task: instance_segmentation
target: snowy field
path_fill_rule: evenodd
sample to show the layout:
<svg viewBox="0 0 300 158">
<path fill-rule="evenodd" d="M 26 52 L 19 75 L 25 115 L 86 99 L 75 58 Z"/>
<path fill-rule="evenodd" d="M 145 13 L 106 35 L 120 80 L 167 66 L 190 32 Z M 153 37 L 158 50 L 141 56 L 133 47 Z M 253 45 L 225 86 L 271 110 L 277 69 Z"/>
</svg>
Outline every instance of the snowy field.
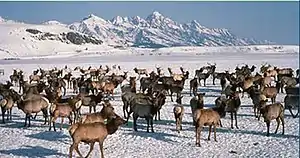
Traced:
<svg viewBox="0 0 300 158">
<path fill-rule="evenodd" d="M 138 132 L 134 132 L 132 128 L 132 119 L 130 119 L 129 126 L 123 125 L 115 134 L 108 136 L 104 143 L 104 156 L 110 158 L 137 158 L 141 157 L 148 158 L 180 158 L 187 157 L 191 158 L 206 157 L 291 157 L 295 158 L 299 157 L 299 118 L 292 118 L 289 112 L 285 110 L 285 135 L 281 135 L 282 129 L 281 124 L 277 134 L 272 134 L 275 130 L 276 124 L 275 120 L 271 123 L 270 136 L 266 137 L 266 127 L 265 123 L 254 118 L 251 99 L 246 96 L 241 98 L 242 104 L 237 116 L 239 129 L 230 129 L 230 115 L 228 114 L 222 119 L 223 127 L 217 129 L 217 142 L 207 140 L 208 133 L 206 128 L 201 134 L 201 143 L 202 147 L 195 147 L 195 129 L 192 124 L 191 110 L 189 104 L 191 98 L 189 95 L 189 81 L 194 75 L 194 70 L 204 66 L 208 62 L 217 64 L 217 72 L 225 70 L 233 71 L 236 65 L 244 63 L 251 65 L 254 64 L 260 67 L 262 63 L 266 62 L 281 67 L 291 67 L 295 69 L 299 67 L 299 53 L 266 53 L 262 52 L 250 53 L 243 52 L 213 53 L 215 54 L 204 53 L 196 55 L 197 51 L 193 53 L 177 53 L 171 56 L 166 54 L 156 55 L 125 54 L 118 56 L 84 55 L 64 57 L 60 56 L 35 59 L 30 58 L 12 61 L 4 60 L 0 60 L 0 69 L 5 69 L 5 75 L 0 77 L 0 81 L 8 80 L 8 76 L 12 73 L 12 68 L 18 68 L 24 70 L 27 77 L 31 74 L 33 69 L 40 67 L 45 68 L 52 68 L 56 66 L 61 69 L 66 63 L 69 67 L 82 66 L 87 69 L 89 65 L 97 67 L 101 64 L 110 66 L 114 64 L 119 64 L 124 71 L 130 71 L 129 75 L 135 75 L 133 72 L 133 67 L 146 68 L 150 70 L 155 70 L 155 65 L 159 65 L 163 68 L 166 75 L 170 75 L 167 71 L 167 67 L 172 67 L 174 72 L 180 72 L 179 67 L 181 66 L 190 72 L 190 76 L 186 83 L 183 92 L 183 102 L 185 109 L 185 114 L 183 120 L 183 130 L 179 135 L 175 130 L 175 124 L 174 117 L 172 112 L 174 103 L 167 96 L 167 101 L 161 111 L 161 121 L 154 121 L 154 129 L 155 133 L 146 133 L 146 121 L 142 119 L 138 119 Z M 37 120 L 32 121 L 32 127 L 28 128 L 23 128 L 25 114 L 16 107 L 13 108 L 13 120 L 9 121 L 5 124 L 0 124 L 0 130 L 1 134 L 0 139 L 0 158 L 23 157 L 36 157 L 40 158 L 53 157 L 67 157 L 71 143 L 71 140 L 65 125 L 63 131 L 48 131 L 48 126 L 40 125 L 44 122 L 41 114 L 38 115 Z M 206 94 L 204 101 L 206 107 L 214 106 L 214 101 L 220 94 L 221 87 L 217 79 L 215 87 L 212 83 L 211 77 L 207 82 L 207 86 L 199 88 L 199 92 L 205 92 Z M 123 117 L 122 104 L 120 97 L 120 87 L 116 88 L 115 100 L 112 102 L 118 114 Z M 99 147 L 97 143 L 91 157 L 99 157 Z M 84 155 L 87 153 L 89 145 L 81 144 L 80 149 Z M 284 94 L 279 94 L 276 100 L 283 103 Z M 83 107 L 83 111 L 87 112 L 88 108 Z M 55 125 L 59 126 L 60 118 Z M 97 107 L 98 112 L 102 107 Z"/>
</svg>

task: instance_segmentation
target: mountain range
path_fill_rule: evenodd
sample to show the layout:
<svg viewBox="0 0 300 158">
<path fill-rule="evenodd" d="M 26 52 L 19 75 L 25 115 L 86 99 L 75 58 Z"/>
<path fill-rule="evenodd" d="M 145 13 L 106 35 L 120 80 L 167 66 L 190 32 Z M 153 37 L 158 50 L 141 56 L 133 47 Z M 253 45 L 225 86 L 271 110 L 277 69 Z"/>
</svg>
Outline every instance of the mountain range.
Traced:
<svg viewBox="0 0 300 158">
<path fill-rule="evenodd" d="M 155 48 L 179 46 L 245 46 L 250 45 L 271 44 L 272 42 L 264 40 L 258 40 L 250 38 L 242 38 L 235 35 L 225 28 L 208 28 L 202 25 L 200 25 L 198 21 L 194 20 L 188 23 L 179 23 L 164 15 L 156 11 L 155 11 L 144 19 L 138 16 L 130 17 L 125 17 L 117 16 L 110 20 L 106 20 L 93 14 L 91 14 L 77 22 L 66 24 L 54 20 L 43 22 L 42 25 L 57 25 L 61 27 L 65 27 L 75 32 L 91 37 L 94 39 L 100 40 L 109 45 L 128 46 L 136 47 Z M 0 22 L 12 22 L 12 20 L 7 20 L 0 17 Z"/>
</svg>

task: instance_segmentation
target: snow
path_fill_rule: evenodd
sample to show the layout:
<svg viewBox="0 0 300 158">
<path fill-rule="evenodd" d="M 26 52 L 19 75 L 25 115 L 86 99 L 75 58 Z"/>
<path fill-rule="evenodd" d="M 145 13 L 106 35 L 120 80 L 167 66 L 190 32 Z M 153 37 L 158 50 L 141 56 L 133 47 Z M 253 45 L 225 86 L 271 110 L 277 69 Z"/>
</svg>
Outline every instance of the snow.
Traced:
<svg viewBox="0 0 300 158">
<path fill-rule="evenodd" d="M 64 33 L 74 31 L 65 26 L 54 21 L 39 25 L 33 24 L 28 24 L 16 22 L 4 22 L 0 23 L 0 34 L 2 38 L 0 38 L 0 59 L 13 57 L 26 58 L 31 57 L 60 56 L 63 52 L 67 52 L 68 56 L 79 56 L 89 54 L 116 54 L 116 52 L 122 52 L 126 54 L 134 54 L 136 48 L 128 48 L 124 47 L 120 49 L 114 48 L 111 46 L 122 46 L 122 44 L 116 44 L 120 39 L 113 34 L 106 34 L 106 30 L 110 28 L 103 27 L 99 23 L 95 23 L 92 25 L 88 21 L 99 19 L 92 14 L 89 19 L 85 19 L 83 23 L 74 23 L 74 25 L 69 25 L 76 28 L 75 30 L 83 27 L 78 26 L 83 25 L 86 27 L 93 27 L 98 28 L 97 33 L 94 31 L 85 33 L 89 34 L 90 33 L 94 35 L 98 33 L 104 33 L 103 37 L 108 38 L 105 43 L 100 45 L 86 44 L 81 45 L 69 44 L 54 40 L 38 40 L 33 37 L 31 33 L 27 32 L 26 29 L 36 29 L 43 32 L 48 32 L 54 34 Z M 299 46 L 277 45 L 254 45 L 255 46 L 211 47 L 195 47 L 197 46 L 182 47 L 162 48 L 154 51 L 154 52 L 164 54 L 172 53 L 176 54 L 181 53 L 199 54 L 212 53 L 221 53 L 219 52 L 228 53 L 271 53 L 299 53 Z M 168 45 L 180 40 L 180 38 L 169 38 L 169 35 L 177 34 L 172 32 L 161 33 L 158 29 L 150 28 L 146 28 L 141 32 L 141 36 L 148 37 L 152 41 L 156 41 L 157 44 Z M 130 42 L 130 37 L 136 36 L 140 31 L 137 27 L 131 32 L 131 36 L 125 39 Z M 124 28 L 117 28 L 121 31 L 125 33 L 127 26 L 122 27 Z M 212 45 L 210 41 L 205 40 L 208 45 Z M 141 51 L 147 51 L 152 49 L 144 49 Z M 128 27 L 132 24 L 127 23 Z M 84 30 L 76 30 L 82 32 Z M 110 24 L 110 22 L 105 22 Z"/>
<path fill-rule="evenodd" d="M 66 26 L 66 24 L 62 24 L 62 23 L 56 20 L 52 20 L 44 22 L 41 24 L 48 25 L 61 25 Z"/>
<path fill-rule="evenodd" d="M 16 57 L 31 56 L 35 56 L 52 55 L 58 52 L 63 52 L 70 51 L 74 52 L 82 50 L 89 48 L 89 50 L 102 50 L 107 48 L 107 45 L 97 45 L 87 44 L 79 45 L 63 43 L 59 41 L 53 40 L 38 40 L 32 37 L 32 34 L 26 31 L 26 29 L 36 29 L 43 32 L 49 32 L 53 34 L 59 34 L 65 32 L 65 33 L 69 32 L 73 32 L 73 30 L 67 28 L 62 25 L 35 25 L 31 24 L 9 23 L 0 23 L 0 36 L 1 34 L 0 43 L 0 58 Z"/>
<path fill-rule="evenodd" d="M 200 41 L 206 40 L 210 40 L 206 43 L 210 46 L 231 45 L 239 45 L 262 44 L 268 44 L 272 42 L 264 40 L 265 41 L 255 40 L 247 40 L 247 41 L 232 34 L 226 29 L 220 29 L 208 28 L 201 26 L 198 22 L 194 20 L 190 23 L 185 24 L 181 24 L 163 15 L 157 11 L 154 11 L 144 19 L 138 16 L 130 17 L 129 18 L 118 16 L 115 17 L 111 20 L 105 20 L 95 15 L 90 15 L 86 18 L 81 21 L 81 25 L 76 22 L 68 26 L 70 28 L 83 33 L 93 34 L 104 40 L 106 42 L 110 44 L 119 44 L 126 40 L 134 44 L 144 45 L 142 46 L 148 45 L 148 43 L 143 43 L 143 39 L 149 36 L 155 36 L 149 40 L 154 44 L 165 44 L 168 46 L 201 45 L 205 43 Z M 141 32 L 147 30 L 143 35 L 144 38 L 140 38 L 140 34 L 136 32 Z M 106 37 L 114 37 L 116 40 L 112 40 Z M 121 29 L 123 34 L 119 35 Z M 167 38 L 164 38 L 164 35 L 167 35 Z M 195 40 L 198 42 L 190 42 Z"/>
<path fill-rule="evenodd" d="M 254 118 L 251 100 L 248 97 L 242 98 L 242 105 L 237 115 L 239 129 L 230 129 L 230 115 L 228 114 L 222 120 L 223 127 L 217 128 L 217 142 L 207 140 L 208 133 L 206 127 L 201 134 L 201 148 L 195 146 L 195 129 L 192 124 L 191 110 L 189 106 L 189 101 L 191 98 L 188 93 L 189 89 L 189 79 L 185 84 L 185 88 L 183 91 L 183 101 L 185 112 L 183 119 L 183 130 L 179 135 L 175 130 L 175 124 L 174 117 L 172 112 L 174 103 L 167 96 L 167 101 L 161 111 L 161 121 L 154 121 L 154 129 L 155 133 L 146 133 L 146 122 L 142 119 L 138 119 L 138 132 L 134 132 L 132 128 L 132 117 L 128 126 L 124 125 L 114 134 L 107 137 L 104 143 L 104 153 L 105 157 L 121 157 L 128 158 L 139 157 L 152 158 L 156 157 L 163 158 L 180 158 L 187 157 L 191 158 L 206 157 L 288 157 L 294 158 L 299 157 L 299 118 L 292 118 L 289 112 L 285 110 L 285 135 L 281 135 L 282 128 L 281 124 L 277 134 L 272 134 L 275 130 L 276 124 L 275 120 L 271 122 L 270 137 L 266 137 L 266 127 L 265 123 Z M 44 58 L 40 57 L 33 58 L 29 57 L 14 61 L 0 60 L 1 69 L 5 69 L 5 75 L 0 77 L 0 81 L 3 82 L 9 78 L 13 68 L 20 68 L 24 70 L 27 78 L 38 66 L 45 68 L 52 68 L 55 66 L 62 69 L 67 63 L 68 67 L 82 66 L 86 68 L 89 66 L 97 67 L 101 64 L 111 66 L 118 63 L 124 71 L 130 71 L 129 75 L 135 75 L 132 69 L 136 66 L 146 68 L 149 70 L 155 70 L 155 65 L 160 65 L 167 76 L 167 67 L 172 67 L 176 73 L 181 65 L 182 67 L 190 72 L 190 78 L 194 77 L 194 70 L 204 65 L 208 62 L 217 64 L 217 72 L 225 70 L 233 71 L 236 65 L 246 63 L 250 65 L 254 64 L 259 67 L 262 63 L 266 61 L 271 64 L 281 67 L 291 67 L 295 69 L 299 67 L 298 63 L 299 51 L 295 54 L 293 51 L 299 50 L 298 46 L 283 46 L 283 50 L 290 50 L 290 52 L 276 52 L 273 46 L 251 46 L 249 51 L 243 51 L 242 47 L 181 47 L 158 49 L 140 49 L 130 48 L 122 51 L 115 49 L 108 48 L 112 54 L 101 55 L 96 53 L 88 55 L 83 53 L 75 54 L 69 53 L 73 51 L 62 52 L 56 55 L 50 56 Z M 58 132 L 48 131 L 49 127 L 42 125 L 43 121 L 42 115 L 40 113 L 36 120 L 32 121 L 32 127 L 28 128 L 24 128 L 24 114 L 14 106 L 13 111 L 13 120 L 9 121 L 5 124 L 0 124 L 1 137 L 0 158 L 21 157 L 40 157 L 49 158 L 67 157 L 69 152 L 69 148 L 72 141 L 69 135 L 66 124 L 61 132 L 58 128 Z M 199 88 L 200 92 L 205 92 L 204 102 L 206 107 L 210 107 L 214 105 L 214 101 L 220 94 L 221 87 L 218 80 L 216 86 L 212 85 L 211 77 L 207 82 L 207 86 Z M 120 89 L 119 86 L 116 90 L 115 100 L 112 102 L 117 113 L 123 117 L 122 107 L 122 103 L 120 99 Z M 97 143 L 92 153 L 92 157 L 99 157 L 99 147 Z M 86 155 L 89 146 L 81 144 L 79 150 Z M 285 95 L 280 93 L 276 100 L 282 102 Z M 84 107 L 82 111 L 87 112 L 88 108 Z M 254 47 L 263 51 L 255 51 Z M 98 112 L 102 107 L 97 107 Z M 71 90 L 68 90 L 68 94 L 71 94 Z M 59 118 L 56 122 L 60 122 Z"/>
</svg>

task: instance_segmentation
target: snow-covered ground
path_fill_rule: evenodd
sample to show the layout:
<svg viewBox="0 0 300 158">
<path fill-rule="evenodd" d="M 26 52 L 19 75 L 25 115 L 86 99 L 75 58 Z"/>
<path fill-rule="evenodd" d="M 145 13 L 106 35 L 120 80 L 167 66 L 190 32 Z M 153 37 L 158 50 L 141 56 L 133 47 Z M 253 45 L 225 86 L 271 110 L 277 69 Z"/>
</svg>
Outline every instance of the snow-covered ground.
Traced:
<svg viewBox="0 0 300 158">
<path fill-rule="evenodd" d="M 202 147 L 195 147 L 195 129 L 192 125 L 191 110 L 189 106 L 189 102 L 191 98 L 188 93 L 189 89 L 189 78 L 185 85 L 183 102 L 185 109 L 185 114 L 183 120 L 183 130 L 179 135 L 175 130 L 175 124 L 174 117 L 172 112 L 174 103 L 167 96 L 167 101 L 161 111 L 161 121 L 154 121 L 154 127 L 155 133 L 146 133 L 146 121 L 139 118 L 138 125 L 138 132 L 134 132 L 132 128 L 132 118 L 128 126 L 122 126 L 115 134 L 108 136 L 104 143 L 104 153 L 106 157 L 115 158 L 119 157 L 130 158 L 136 157 L 155 158 L 179 158 L 187 157 L 191 158 L 208 157 L 299 157 L 299 118 L 292 118 L 288 111 L 285 112 L 285 135 L 281 135 L 282 129 L 281 124 L 277 134 L 273 134 L 276 126 L 276 121 L 272 121 L 270 130 L 272 134 L 268 138 L 266 135 L 266 127 L 265 123 L 254 118 L 251 99 L 247 97 L 241 99 L 243 104 L 238 112 L 238 125 L 240 129 L 230 129 L 230 116 L 228 113 L 222 121 L 224 127 L 217 129 L 217 142 L 207 140 L 208 133 L 206 127 L 201 136 L 201 143 Z M 282 67 L 291 67 L 295 69 L 299 67 L 299 53 L 269 52 L 271 53 L 259 52 L 254 53 L 248 52 L 229 52 L 231 51 L 195 54 L 201 51 L 194 50 L 189 53 L 178 51 L 179 48 L 172 48 L 177 50 L 168 55 L 169 51 L 155 50 L 147 52 L 143 55 L 141 55 L 142 50 L 137 50 L 131 54 L 124 53 L 120 55 L 102 55 L 94 53 L 93 55 L 80 54 L 64 57 L 57 55 L 55 59 L 53 56 L 33 59 L 29 58 L 22 58 L 14 61 L 0 60 L 0 69 L 5 69 L 5 75 L 0 77 L 0 81 L 5 81 L 11 73 L 13 68 L 23 69 L 27 76 L 32 73 L 32 70 L 39 67 L 46 68 L 52 68 L 56 66 L 60 68 L 67 64 L 69 67 L 82 66 L 86 68 L 90 65 L 97 67 L 101 64 L 110 66 L 114 64 L 120 65 L 124 70 L 130 71 L 129 75 L 134 75 L 132 68 L 136 66 L 154 70 L 156 65 L 160 65 L 168 76 L 167 67 L 172 67 L 175 72 L 179 72 L 180 65 L 191 72 L 190 78 L 194 77 L 194 70 L 204 65 L 208 62 L 217 64 L 217 71 L 230 70 L 232 72 L 236 65 L 246 63 L 250 65 L 254 64 L 258 67 L 265 62 Z M 67 157 L 71 141 L 65 125 L 62 131 L 53 132 L 48 130 L 48 126 L 41 125 L 43 120 L 41 113 L 32 123 L 32 127 L 28 128 L 24 128 L 24 114 L 14 106 L 13 111 L 13 120 L 0 125 L 0 130 L 1 134 L 0 139 L 0 158 L 21 157 Z M 211 79 L 209 79 L 206 87 L 201 87 L 198 91 L 207 93 L 204 99 L 205 106 L 210 107 L 214 105 L 214 101 L 220 94 L 221 87 L 218 80 L 216 86 L 212 85 Z M 120 99 L 120 87 L 116 89 L 116 100 L 112 101 L 118 114 L 122 117 L 122 103 Z M 91 157 L 99 157 L 99 147 L 97 143 Z M 83 144 L 79 148 L 85 155 L 88 150 L 88 146 Z M 279 94 L 276 100 L 283 103 L 284 94 Z M 162 52 L 161 56 L 155 53 L 158 51 Z M 97 107 L 98 112 L 102 107 Z M 83 108 L 86 113 L 88 108 Z M 72 90 L 68 90 L 70 95 Z"/>
</svg>

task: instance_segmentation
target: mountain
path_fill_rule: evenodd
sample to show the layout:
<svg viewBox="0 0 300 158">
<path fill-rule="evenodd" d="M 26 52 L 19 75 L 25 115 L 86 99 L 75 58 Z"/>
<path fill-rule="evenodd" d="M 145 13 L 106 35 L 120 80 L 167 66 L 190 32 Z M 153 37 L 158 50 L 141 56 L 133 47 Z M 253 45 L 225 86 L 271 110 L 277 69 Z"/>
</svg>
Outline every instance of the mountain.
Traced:
<svg viewBox="0 0 300 158">
<path fill-rule="evenodd" d="M 106 20 L 92 14 L 84 18 L 79 22 L 73 23 L 67 26 L 73 30 L 86 34 L 95 36 L 108 43 L 113 44 L 141 47 L 155 48 L 160 47 L 185 46 L 228 46 L 264 44 L 272 44 L 268 41 L 262 41 L 249 38 L 241 38 L 233 34 L 227 29 L 210 28 L 200 25 L 198 21 L 194 20 L 188 23 L 181 24 L 167 17 L 156 11 L 155 11 L 144 19 L 138 16 L 132 17 L 125 17 L 117 16 L 110 20 Z"/>
<path fill-rule="evenodd" d="M 96 50 L 112 46 L 116 48 L 125 47 L 133 47 L 156 48 L 179 46 L 242 46 L 268 44 L 272 42 L 266 41 L 261 41 L 250 38 L 241 38 L 231 33 L 228 29 L 220 28 L 208 28 L 200 24 L 198 21 L 194 20 L 188 23 L 179 23 L 166 16 L 156 11 L 144 18 L 138 16 L 126 17 L 116 16 L 110 20 L 106 20 L 93 14 L 87 16 L 76 22 L 69 24 L 65 24 L 55 20 L 46 21 L 40 24 L 29 24 L 22 22 L 7 19 L 0 17 L 0 34 L 2 38 L 0 38 L 0 51 L 4 52 L 11 55 L 32 54 L 46 54 L 58 52 Z"/>
<path fill-rule="evenodd" d="M 96 37 L 87 35 L 73 30 L 68 28 L 67 25 L 62 24 L 56 21 L 49 21 L 42 24 L 28 24 L 6 19 L 0 17 L 0 58 L 5 57 L 18 56 L 37 56 L 61 53 L 64 52 L 75 52 L 99 50 L 99 48 L 105 48 L 102 41 Z"/>
</svg>

